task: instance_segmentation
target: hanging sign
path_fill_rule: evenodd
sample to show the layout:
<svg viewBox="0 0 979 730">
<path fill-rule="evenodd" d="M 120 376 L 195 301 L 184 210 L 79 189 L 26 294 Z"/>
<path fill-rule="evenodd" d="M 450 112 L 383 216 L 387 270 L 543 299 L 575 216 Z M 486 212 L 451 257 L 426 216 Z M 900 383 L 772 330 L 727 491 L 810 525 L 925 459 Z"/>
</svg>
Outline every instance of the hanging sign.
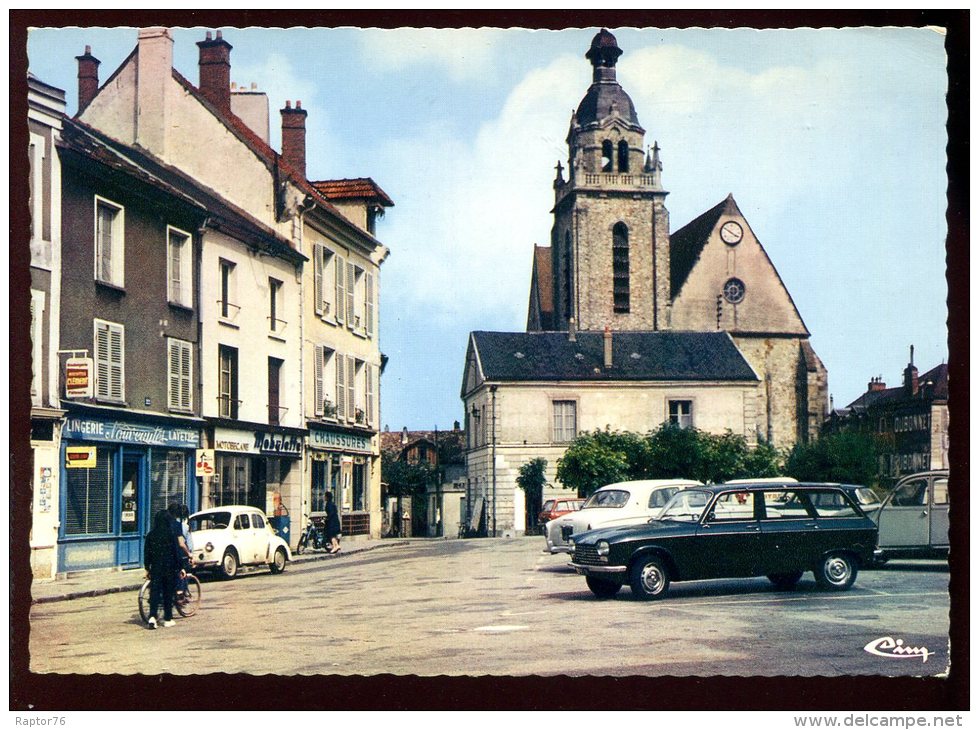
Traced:
<svg viewBox="0 0 979 730">
<path fill-rule="evenodd" d="M 214 475 L 215 453 L 213 449 L 196 449 L 196 476 L 201 477 L 210 477 Z"/>
<path fill-rule="evenodd" d="M 96 447 L 72 447 L 70 446 L 65 448 L 66 460 L 66 468 L 94 468 L 96 465 Z"/>
<path fill-rule="evenodd" d="M 66 362 L 65 398 L 89 398 L 93 396 L 93 360 L 89 358 L 69 358 Z"/>
</svg>

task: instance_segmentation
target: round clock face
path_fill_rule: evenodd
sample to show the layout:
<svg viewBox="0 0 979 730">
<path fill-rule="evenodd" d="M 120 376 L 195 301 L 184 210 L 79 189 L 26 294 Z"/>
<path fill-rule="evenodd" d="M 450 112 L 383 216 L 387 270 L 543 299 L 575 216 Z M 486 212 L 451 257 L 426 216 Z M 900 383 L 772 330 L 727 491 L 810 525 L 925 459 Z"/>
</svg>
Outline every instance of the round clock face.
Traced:
<svg viewBox="0 0 979 730">
<path fill-rule="evenodd" d="M 721 237 L 724 242 L 729 245 L 734 245 L 740 242 L 743 236 L 743 230 L 740 224 L 735 221 L 728 221 L 721 227 L 720 234 Z"/>
<path fill-rule="evenodd" d="M 730 278 L 725 284 L 723 288 L 723 295 L 726 301 L 732 304 L 737 304 L 743 301 L 746 292 L 744 283 L 740 280 L 736 278 Z"/>
</svg>

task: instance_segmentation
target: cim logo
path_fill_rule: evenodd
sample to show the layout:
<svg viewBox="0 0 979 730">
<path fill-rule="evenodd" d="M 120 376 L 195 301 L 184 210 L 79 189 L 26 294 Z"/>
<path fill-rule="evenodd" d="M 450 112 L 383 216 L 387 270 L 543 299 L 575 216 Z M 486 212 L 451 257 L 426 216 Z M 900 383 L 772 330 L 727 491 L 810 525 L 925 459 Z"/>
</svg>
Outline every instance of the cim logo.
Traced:
<svg viewBox="0 0 979 730">
<path fill-rule="evenodd" d="M 927 662 L 929 656 L 933 656 L 935 652 L 930 652 L 927 648 L 906 646 L 903 639 L 895 639 L 889 636 L 873 640 L 864 646 L 865 651 L 874 655 L 889 658 L 921 658 L 923 663 Z"/>
</svg>

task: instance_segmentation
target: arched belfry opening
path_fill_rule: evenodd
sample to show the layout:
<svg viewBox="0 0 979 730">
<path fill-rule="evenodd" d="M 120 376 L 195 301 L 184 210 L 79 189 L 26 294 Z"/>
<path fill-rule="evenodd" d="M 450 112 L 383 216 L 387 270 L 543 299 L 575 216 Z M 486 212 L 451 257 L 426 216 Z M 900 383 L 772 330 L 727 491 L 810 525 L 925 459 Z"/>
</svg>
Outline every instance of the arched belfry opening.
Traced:
<svg viewBox="0 0 979 730">
<path fill-rule="evenodd" d="M 613 172 L 613 143 L 607 139 L 602 142 L 602 172 Z"/>
<path fill-rule="evenodd" d="M 618 144 L 618 172 L 629 172 L 629 143 L 625 140 L 621 140 Z"/>
</svg>

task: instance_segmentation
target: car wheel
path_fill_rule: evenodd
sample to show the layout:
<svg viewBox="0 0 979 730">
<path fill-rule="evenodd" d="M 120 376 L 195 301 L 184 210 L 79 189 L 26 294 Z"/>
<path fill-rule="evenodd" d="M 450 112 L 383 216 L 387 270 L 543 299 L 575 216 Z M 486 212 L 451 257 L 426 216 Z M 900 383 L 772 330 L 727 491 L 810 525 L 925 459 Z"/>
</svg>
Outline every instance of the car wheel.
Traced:
<svg viewBox="0 0 979 730">
<path fill-rule="evenodd" d="M 227 579 L 233 578 L 238 574 L 239 563 L 237 554 L 232 548 L 228 548 L 225 552 L 222 559 L 220 569 L 223 577 Z"/>
<path fill-rule="evenodd" d="M 852 585 L 856 578 L 858 570 L 855 562 L 852 556 L 846 553 L 832 553 L 824 558 L 813 572 L 819 586 L 826 590 L 843 591 L 849 589 Z"/>
<path fill-rule="evenodd" d="M 272 563 L 270 563 L 270 569 L 273 574 L 278 574 L 283 572 L 286 566 L 287 558 L 285 550 L 280 547 L 275 552 Z"/>
<path fill-rule="evenodd" d="M 774 585 L 778 590 L 788 590 L 794 587 L 802 577 L 804 571 L 796 571 L 794 572 L 770 574 L 767 577 Z"/>
<path fill-rule="evenodd" d="M 590 576 L 586 576 L 586 582 L 588 587 L 595 596 L 599 598 L 610 598 L 617 594 L 621 587 L 618 583 L 597 578 Z"/>
<path fill-rule="evenodd" d="M 663 561 L 657 557 L 644 557 L 637 560 L 632 566 L 630 573 L 630 584 L 634 597 L 640 600 L 660 599 L 667 593 L 670 582 L 669 573 Z"/>
</svg>

